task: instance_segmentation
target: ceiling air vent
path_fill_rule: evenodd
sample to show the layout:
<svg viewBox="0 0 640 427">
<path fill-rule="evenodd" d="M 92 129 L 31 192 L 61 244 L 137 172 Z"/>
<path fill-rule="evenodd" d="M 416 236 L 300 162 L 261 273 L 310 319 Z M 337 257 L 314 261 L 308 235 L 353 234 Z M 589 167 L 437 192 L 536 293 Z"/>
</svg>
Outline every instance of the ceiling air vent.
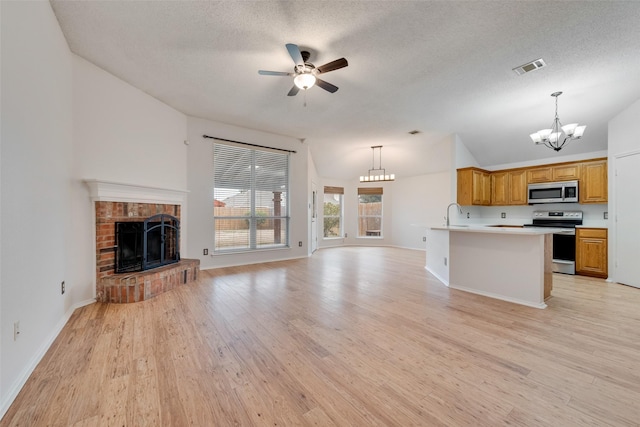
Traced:
<svg viewBox="0 0 640 427">
<path fill-rule="evenodd" d="M 417 130 L 413 130 L 408 132 L 409 134 L 414 135 L 421 133 L 421 131 Z"/>
<path fill-rule="evenodd" d="M 513 70 L 516 74 L 520 75 L 536 70 L 540 68 L 546 67 L 546 64 L 543 59 L 540 58 L 515 68 L 513 68 Z"/>
</svg>

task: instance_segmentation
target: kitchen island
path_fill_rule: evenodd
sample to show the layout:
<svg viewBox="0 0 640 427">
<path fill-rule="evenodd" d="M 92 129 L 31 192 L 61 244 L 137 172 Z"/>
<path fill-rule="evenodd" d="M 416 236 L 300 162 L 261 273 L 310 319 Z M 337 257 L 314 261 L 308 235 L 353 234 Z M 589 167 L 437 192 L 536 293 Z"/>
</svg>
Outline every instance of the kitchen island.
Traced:
<svg viewBox="0 0 640 427">
<path fill-rule="evenodd" d="M 532 228 L 464 225 L 466 226 L 446 226 L 430 227 L 427 231 L 427 270 L 449 287 L 537 308 L 546 308 L 545 300 L 551 296 L 552 282 L 552 234 L 561 231 L 555 228 Z"/>
</svg>

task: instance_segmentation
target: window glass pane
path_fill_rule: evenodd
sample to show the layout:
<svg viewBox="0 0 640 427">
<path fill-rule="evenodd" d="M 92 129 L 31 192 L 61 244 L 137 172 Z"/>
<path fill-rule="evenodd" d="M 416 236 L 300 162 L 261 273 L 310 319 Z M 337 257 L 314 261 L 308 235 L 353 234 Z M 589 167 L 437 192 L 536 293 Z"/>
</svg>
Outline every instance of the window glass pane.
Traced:
<svg viewBox="0 0 640 427">
<path fill-rule="evenodd" d="M 286 241 L 287 229 L 287 219 L 259 219 L 257 226 L 257 247 L 261 248 L 265 248 L 282 246 L 282 243 Z"/>
<path fill-rule="evenodd" d="M 323 229 L 324 227 L 324 238 L 338 237 L 343 237 L 342 226 L 342 194 L 324 194 L 323 212 L 324 220 Z"/>
<path fill-rule="evenodd" d="M 362 194 L 358 196 L 358 237 L 382 237 L 382 194 Z"/>
<path fill-rule="evenodd" d="M 213 195 L 215 234 L 214 251 L 243 251 L 261 248 L 288 246 L 288 185 L 289 155 L 284 153 L 252 149 L 224 144 L 214 144 L 214 182 Z"/>
<path fill-rule="evenodd" d="M 217 219 L 215 222 L 215 240 L 216 250 L 245 250 L 250 248 L 250 232 L 249 219 Z"/>
</svg>

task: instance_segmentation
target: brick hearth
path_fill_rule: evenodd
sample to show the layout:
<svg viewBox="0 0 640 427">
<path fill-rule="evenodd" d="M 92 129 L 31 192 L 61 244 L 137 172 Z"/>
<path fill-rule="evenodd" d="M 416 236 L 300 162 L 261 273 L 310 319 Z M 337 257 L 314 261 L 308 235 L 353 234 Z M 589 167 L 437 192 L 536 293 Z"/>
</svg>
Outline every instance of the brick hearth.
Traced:
<svg viewBox="0 0 640 427">
<path fill-rule="evenodd" d="M 114 303 L 128 303 L 144 301 L 173 289 L 178 286 L 196 281 L 198 274 L 200 261 L 195 259 L 184 259 L 176 263 L 153 269 L 140 272 L 110 275 L 99 280 L 97 292 L 99 301 Z"/>
</svg>

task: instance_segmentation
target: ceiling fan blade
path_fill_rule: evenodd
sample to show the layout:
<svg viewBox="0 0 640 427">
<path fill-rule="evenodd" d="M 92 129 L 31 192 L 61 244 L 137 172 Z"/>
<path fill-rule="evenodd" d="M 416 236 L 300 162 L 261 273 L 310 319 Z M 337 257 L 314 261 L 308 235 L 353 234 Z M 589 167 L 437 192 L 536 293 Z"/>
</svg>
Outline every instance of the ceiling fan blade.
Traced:
<svg viewBox="0 0 640 427">
<path fill-rule="evenodd" d="M 338 87 L 332 84 L 320 79 L 316 78 L 316 85 L 325 90 L 331 93 L 335 93 L 338 89 Z"/>
<path fill-rule="evenodd" d="M 328 63 L 321 66 L 316 69 L 319 74 L 328 72 L 336 70 L 348 66 L 348 62 L 345 58 L 341 58 L 339 59 L 338 59 Z"/>
<path fill-rule="evenodd" d="M 258 70 L 258 73 L 261 75 L 280 76 L 292 76 L 295 74 L 293 73 L 286 72 L 270 71 L 262 70 Z"/>
<path fill-rule="evenodd" d="M 286 44 L 286 47 L 296 66 L 302 66 L 305 64 L 304 63 L 301 52 L 298 46 L 294 44 Z"/>
<path fill-rule="evenodd" d="M 295 85 L 293 85 L 293 86 L 287 95 L 288 96 L 294 96 L 298 94 L 299 88 Z"/>
</svg>

